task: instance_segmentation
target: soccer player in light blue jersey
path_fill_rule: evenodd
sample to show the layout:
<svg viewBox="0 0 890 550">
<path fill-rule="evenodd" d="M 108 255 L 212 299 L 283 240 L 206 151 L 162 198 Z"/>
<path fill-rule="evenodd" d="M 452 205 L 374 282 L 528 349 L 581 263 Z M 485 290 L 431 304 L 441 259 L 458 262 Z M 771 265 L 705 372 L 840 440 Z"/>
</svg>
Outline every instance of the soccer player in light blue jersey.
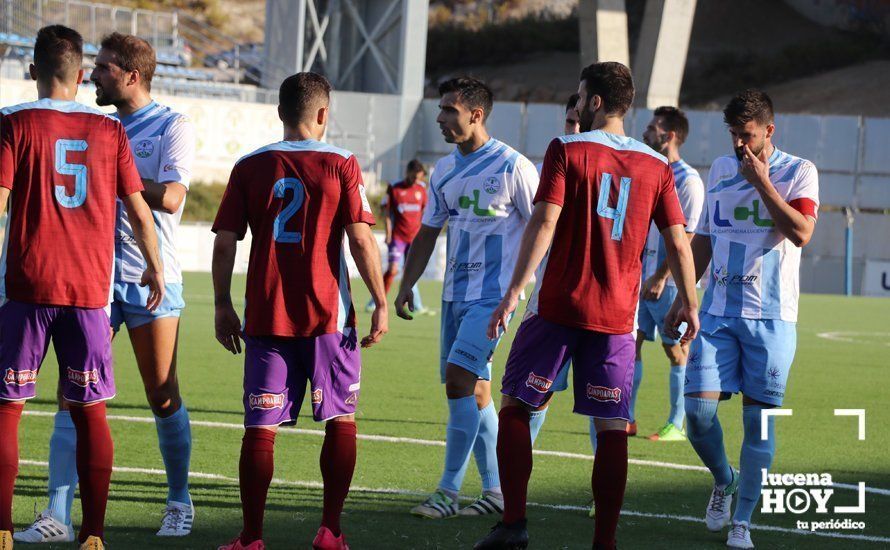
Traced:
<svg viewBox="0 0 890 550">
<path fill-rule="evenodd" d="M 765 427 L 762 411 L 782 405 L 795 352 L 801 249 L 809 242 L 815 229 L 818 207 L 818 175 L 814 163 L 779 150 L 770 142 L 775 130 L 773 106 L 767 94 L 757 90 L 746 90 L 733 97 L 724 110 L 724 120 L 729 129 L 735 154 L 716 158 L 709 171 L 706 198 L 706 211 L 692 241 L 697 277 L 701 277 L 710 261 L 712 277 L 702 301 L 701 332 L 690 348 L 685 381 L 685 400 L 688 439 L 715 479 L 705 518 L 708 529 L 715 532 L 732 523 L 726 545 L 733 548 L 754 548 L 750 535 L 751 516 L 761 495 L 761 470 L 769 470 L 775 451 L 774 418 L 769 418 Z M 744 434 L 738 472 L 730 466 L 724 447 L 722 430 L 717 414 L 718 402 L 742 392 Z M 680 305 L 676 301 L 666 317 L 669 328 Z M 676 337 L 676 329 L 666 328 L 669 336 Z M 736 511 L 731 516 L 731 503 L 737 499 Z M 763 427 L 768 438 L 761 438 Z"/>
<path fill-rule="evenodd" d="M 532 200 L 538 187 L 538 174 L 529 160 L 507 145 L 489 136 L 485 123 L 492 109 L 493 95 L 482 81 L 464 77 L 450 80 L 440 86 L 440 111 L 437 120 L 445 140 L 456 145 L 455 150 L 437 162 L 430 183 L 430 201 L 424 213 L 422 226 L 409 251 L 396 304 L 396 311 L 401 318 L 412 319 L 406 308 L 413 309 L 412 287 L 421 275 L 433 251 L 439 233 L 447 221 L 447 261 L 444 285 L 441 330 L 440 372 L 448 400 L 449 414 L 446 432 L 445 468 L 437 489 L 426 501 L 411 510 L 414 515 L 436 519 L 451 517 L 459 513 L 458 497 L 470 456 L 474 454 L 482 479 L 483 495 L 461 511 L 461 515 L 501 514 L 503 505 L 496 451 L 498 417 L 491 399 L 491 362 L 498 340 L 489 340 L 486 333 L 488 319 L 502 298 L 509 282 L 519 246 L 519 240 L 532 212 Z"/>
<path fill-rule="evenodd" d="M 677 339 L 668 337 L 661 328 L 664 324 L 664 317 L 678 294 L 677 287 L 669 271 L 666 249 L 663 238 L 653 223 L 648 234 L 642 258 L 642 281 L 637 319 L 638 327 L 636 341 L 636 361 L 630 407 L 629 435 L 634 435 L 637 431 L 635 412 L 637 393 L 643 377 L 642 347 L 645 341 L 654 341 L 657 331 L 670 364 L 669 379 L 670 410 L 666 423 L 647 439 L 654 441 L 685 441 L 686 437 L 683 428 L 685 416 L 683 392 L 688 344 L 683 344 Z M 678 198 L 686 220 L 686 234 L 691 239 L 701 216 L 704 200 L 704 186 L 698 172 L 680 158 L 680 148 L 689 134 L 689 123 L 684 113 L 675 107 L 665 106 L 656 109 L 643 135 L 643 142 L 667 158 L 672 170 Z"/>
<path fill-rule="evenodd" d="M 191 532 L 195 512 L 187 485 L 191 448 L 191 437 L 188 413 L 180 395 L 176 370 L 176 356 L 180 311 L 184 307 L 181 270 L 176 253 L 176 234 L 190 180 L 195 151 L 194 127 L 186 117 L 153 101 L 149 92 L 156 63 L 155 52 L 148 42 L 135 36 L 114 33 L 104 38 L 91 77 L 96 87 L 97 105 L 113 105 L 128 136 L 136 165 L 144 186 L 143 197 L 152 210 L 165 272 L 166 290 L 163 302 L 153 312 L 145 308 L 149 290 L 139 284 L 145 264 L 139 252 L 127 214 L 119 200 L 115 246 L 114 279 L 110 321 L 115 333 L 126 324 L 151 410 L 154 414 L 160 449 L 166 470 L 168 483 L 167 505 L 158 536 L 185 536 Z M 71 509 L 77 478 L 75 463 L 76 436 L 69 412 L 61 409 L 56 415 L 49 456 L 49 506 L 27 530 L 15 534 L 15 540 L 21 542 L 51 542 L 55 533 L 66 531 L 71 522 Z"/>
</svg>

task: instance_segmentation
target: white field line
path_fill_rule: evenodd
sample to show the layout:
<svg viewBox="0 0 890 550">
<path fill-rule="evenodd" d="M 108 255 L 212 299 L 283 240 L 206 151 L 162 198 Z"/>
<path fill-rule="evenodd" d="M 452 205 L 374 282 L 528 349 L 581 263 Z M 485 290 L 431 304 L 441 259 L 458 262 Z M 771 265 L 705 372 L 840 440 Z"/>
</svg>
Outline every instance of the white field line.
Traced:
<svg viewBox="0 0 890 550">
<path fill-rule="evenodd" d="M 753 524 L 750 529 L 760 531 L 768 531 L 789 534 L 861 541 L 890 543 L 890 537 L 873 536 L 819 531 L 814 532 L 767 525 Z M 622 510 L 621 515 L 646 518 L 673 520 L 696 523 L 704 523 L 703 519 L 691 516 L 652 513 L 627 510 Z M 351 486 L 350 492 L 385 494 L 424 497 L 429 494 L 416 491 L 405 490 L 394 488 L 373 488 L 357 486 Z M 313 489 L 323 489 L 323 483 L 316 481 L 297 481 L 272 478 L 273 484 Z M 235 485 L 239 482 L 237 478 L 218 474 L 199 472 L 189 472 L 189 477 L 195 479 L 206 479 L 226 482 Z M 527 506 L 563 511 L 570 511 L 587 512 L 590 508 L 573 505 L 557 505 L 529 502 Z M 166 471 L 158 469 L 127 467 L 117 467 L 113 468 L 114 472 L 166 476 Z M 47 461 L 27 460 L 22 459 L 19 464 L 40 467 L 48 467 Z M 473 498 L 465 497 L 461 499 L 468 502 Z"/>
<path fill-rule="evenodd" d="M 362 440 L 391 443 L 398 443 L 442 447 L 446 446 L 444 441 L 358 433 L 357 438 Z M 703 466 L 628 458 L 628 463 L 634 465 L 680 470 L 708 472 L 707 468 Z M 533 450 L 534 455 L 593 461 L 593 456 L 580 453 L 540 450 Z M 193 426 L 222 429 L 239 430 L 244 430 L 243 424 L 196 420 L 191 419 L 189 423 Z M 108 420 L 128 422 L 154 424 L 154 417 L 115 415 L 108 415 Z M 280 432 L 324 437 L 325 431 L 288 427 L 279 427 Z M 866 492 L 890 497 L 890 490 L 876 487 L 866 487 Z M 54 416 L 55 412 L 25 410 L 23 414 L 33 416 L 50 417 Z M 857 491 L 859 490 L 858 484 L 851 484 L 834 482 L 833 487 Z"/>
</svg>

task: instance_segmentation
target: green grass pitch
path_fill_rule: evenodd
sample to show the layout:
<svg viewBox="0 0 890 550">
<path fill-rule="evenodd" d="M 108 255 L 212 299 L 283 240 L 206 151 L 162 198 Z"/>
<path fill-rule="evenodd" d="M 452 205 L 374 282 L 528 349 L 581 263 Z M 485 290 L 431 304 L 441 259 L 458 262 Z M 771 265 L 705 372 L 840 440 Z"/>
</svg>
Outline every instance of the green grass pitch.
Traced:
<svg viewBox="0 0 890 550">
<path fill-rule="evenodd" d="M 802 296 L 797 351 L 785 406 L 794 410 L 794 417 L 777 419 L 778 448 L 774 472 L 829 472 L 836 482 L 853 484 L 862 481 L 885 492 L 867 492 L 865 515 L 838 516 L 866 522 L 866 530 L 845 532 L 879 540 L 843 539 L 792 533 L 797 520 L 821 520 L 817 514 L 755 515 L 755 524 L 782 529 L 755 529 L 751 535 L 759 548 L 877 548 L 890 546 L 890 435 L 887 402 L 890 361 L 890 309 L 887 300 L 810 295 Z M 159 540 L 154 535 L 160 523 L 166 490 L 155 430 L 125 332 L 114 343 L 118 394 L 108 408 L 117 451 L 105 532 L 111 548 L 214 548 L 239 533 L 240 505 L 236 474 L 240 447 L 242 356 L 232 357 L 213 338 L 212 288 L 208 274 L 188 274 L 179 355 L 180 383 L 193 421 L 192 492 L 197 508 L 195 530 L 188 538 Z M 345 507 L 344 528 L 352 548 L 470 548 L 497 519 L 457 518 L 439 522 L 410 517 L 407 510 L 435 487 L 442 469 L 446 406 L 438 375 L 439 317 L 422 317 L 408 323 L 392 315 L 389 335 L 376 347 L 363 353 L 363 385 L 357 418 L 360 434 L 408 438 L 412 441 L 361 439 L 353 489 Z M 657 443 L 638 437 L 630 440 L 631 465 L 618 542 L 624 548 L 722 548 L 726 534 L 710 534 L 700 521 L 710 492 L 710 475 L 697 469 L 681 469 L 675 465 L 701 466 L 689 443 Z M 556 453 L 536 455 L 530 489 L 529 527 L 532 548 L 589 548 L 594 524 L 585 514 L 590 495 L 591 462 L 586 418 L 572 414 L 570 395 L 557 395 L 535 449 Z M 318 464 L 322 428 L 304 414 L 295 431 L 280 434 L 277 441 L 275 482 L 269 491 L 264 538 L 269 548 L 309 548 L 320 519 L 321 492 Z M 19 529 L 31 522 L 33 507 L 45 507 L 46 466 L 57 375 L 54 357 L 48 357 L 38 385 L 39 396 L 28 404 L 20 433 L 21 464 L 13 516 Z M 650 434 L 667 418 L 667 365 L 659 346 L 648 344 L 644 351 L 646 370 L 637 410 L 640 435 Z M 741 437 L 741 406 L 736 397 L 719 409 L 731 462 L 737 466 Z M 866 409 L 866 441 L 857 440 L 856 418 L 833 416 L 834 408 Z M 494 378 L 497 391 L 515 324 L 496 353 Z M 852 506 L 857 503 L 857 491 L 837 488 L 830 505 Z M 481 490 L 475 466 L 470 466 L 462 495 L 473 496 Z M 422 284 L 426 304 L 438 304 L 439 283 Z M 355 301 L 361 310 L 368 293 L 354 280 Z M 359 313 L 360 332 L 368 329 L 368 315 Z M 242 294 L 244 278 L 235 278 L 236 295 Z M 75 500 L 74 521 L 80 523 L 79 503 Z"/>
</svg>

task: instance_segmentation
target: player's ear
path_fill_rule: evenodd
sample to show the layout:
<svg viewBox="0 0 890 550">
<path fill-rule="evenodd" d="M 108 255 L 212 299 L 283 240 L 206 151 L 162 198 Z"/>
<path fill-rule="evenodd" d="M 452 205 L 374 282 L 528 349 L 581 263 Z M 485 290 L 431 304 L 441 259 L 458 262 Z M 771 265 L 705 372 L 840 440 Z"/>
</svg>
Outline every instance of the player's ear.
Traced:
<svg viewBox="0 0 890 550">
<path fill-rule="evenodd" d="M 589 110 L 592 114 L 601 109 L 603 105 L 603 101 L 601 95 L 595 94 L 590 98 L 589 107 L 588 105 Z"/>
<path fill-rule="evenodd" d="M 771 138 L 775 131 L 775 124 L 773 123 L 769 123 L 766 128 L 766 133 L 765 137 L 768 139 Z"/>
<path fill-rule="evenodd" d="M 36 81 L 37 79 L 37 73 L 35 65 L 33 63 L 29 64 L 29 74 L 32 80 Z"/>
<path fill-rule="evenodd" d="M 316 121 L 318 125 L 322 126 L 326 125 L 329 113 L 329 106 L 325 106 L 318 109 Z"/>
<path fill-rule="evenodd" d="M 284 123 L 286 122 L 281 105 L 278 105 L 277 110 L 279 120 Z"/>
<path fill-rule="evenodd" d="M 79 69 L 76 81 L 77 85 L 79 85 L 83 82 L 84 74 L 84 69 Z"/>
<path fill-rule="evenodd" d="M 483 108 L 477 108 L 472 110 L 471 115 L 471 123 L 480 124 L 484 121 L 485 114 Z"/>
</svg>

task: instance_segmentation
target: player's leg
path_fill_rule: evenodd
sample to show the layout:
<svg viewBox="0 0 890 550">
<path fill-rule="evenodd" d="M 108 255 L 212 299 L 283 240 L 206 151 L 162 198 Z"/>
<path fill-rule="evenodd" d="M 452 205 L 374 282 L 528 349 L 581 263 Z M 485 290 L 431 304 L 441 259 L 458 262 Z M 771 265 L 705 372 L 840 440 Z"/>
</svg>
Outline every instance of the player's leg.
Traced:
<svg viewBox="0 0 890 550">
<path fill-rule="evenodd" d="M 554 394 L 568 389 L 568 378 L 571 364 L 571 360 L 567 360 L 561 368 L 554 381 L 551 387 L 551 392 L 543 405 L 534 408 L 530 410 L 530 428 L 532 443 L 533 446 L 544 423 L 551 402 Z"/>
<path fill-rule="evenodd" d="M 634 436 L 637 432 L 636 411 L 637 395 L 643 378 L 644 368 L 642 353 L 642 348 L 645 341 L 654 341 L 658 326 L 656 302 L 645 300 L 639 298 L 637 306 L 636 319 L 637 330 L 636 335 L 636 353 L 634 367 L 633 389 L 630 395 L 629 410 L 630 418 L 628 428 L 629 435 Z"/>
<path fill-rule="evenodd" d="M 385 291 L 387 295 L 400 270 L 400 267 L 404 260 L 407 249 L 407 243 L 392 239 L 387 248 L 387 267 L 383 277 Z M 369 299 L 365 307 L 366 312 L 370 312 L 374 310 L 375 306 L 373 299 Z"/>
<path fill-rule="evenodd" d="M 654 302 L 648 302 L 647 308 L 655 320 L 655 324 L 661 340 L 662 347 L 670 363 L 669 380 L 670 411 L 667 421 L 653 434 L 647 438 L 653 441 L 686 441 L 686 436 L 682 430 L 685 418 L 684 391 L 686 358 L 688 347 L 681 344 L 679 339 L 672 339 L 663 332 L 665 317 L 676 297 L 677 293 L 676 287 L 667 285 L 658 300 Z M 680 331 L 685 330 L 685 325 L 681 325 Z"/>
<path fill-rule="evenodd" d="M 7 392 L 0 390 L 3 396 L 0 400 L 0 548 L 12 548 L 13 542 L 12 535 L 14 528 L 12 516 L 12 510 L 15 481 L 17 476 L 19 459 L 18 430 L 24 404 L 23 400 L 8 400 Z"/>
</svg>

